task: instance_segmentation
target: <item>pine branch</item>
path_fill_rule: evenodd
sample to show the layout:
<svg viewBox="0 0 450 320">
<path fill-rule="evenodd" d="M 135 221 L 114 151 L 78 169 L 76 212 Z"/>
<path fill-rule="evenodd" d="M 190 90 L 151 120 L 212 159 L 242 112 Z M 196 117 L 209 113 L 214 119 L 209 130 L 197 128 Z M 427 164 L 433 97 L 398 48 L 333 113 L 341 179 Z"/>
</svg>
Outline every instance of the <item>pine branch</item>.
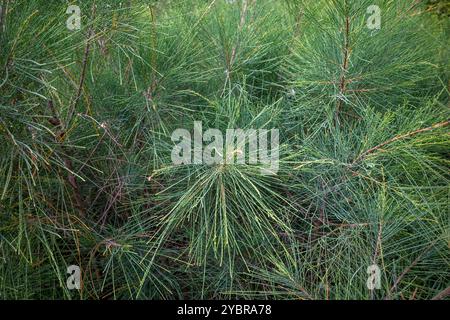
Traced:
<svg viewBox="0 0 450 320">
<path fill-rule="evenodd" d="M 373 153 L 387 145 L 395 142 L 401 140 L 408 138 L 417 134 L 429 131 L 450 125 L 450 120 L 448 120 L 432 125 L 432 126 L 420 129 L 401 135 L 396 136 L 378 145 L 367 150 L 361 154 L 353 161 L 351 165 L 353 165 L 359 162 L 365 158 L 369 155 Z"/>
<path fill-rule="evenodd" d="M 152 22 L 151 31 L 151 40 L 152 54 L 150 59 L 152 71 L 151 72 L 151 83 L 147 89 L 143 94 L 147 101 L 151 103 L 153 109 L 155 109 L 155 105 L 153 101 L 154 95 L 158 85 L 158 81 L 156 73 L 157 65 L 157 40 L 156 19 L 155 8 L 151 5 L 149 5 L 149 9 L 151 18 L 152 19 L 151 24 Z"/>
<path fill-rule="evenodd" d="M 73 167 L 72 162 L 68 156 L 63 157 L 64 164 L 67 170 L 67 182 L 71 188 L 73 192 L 72 194 L 75 201 L 76 205 L 80 211 L 81 218 L 85 216 L 85 203 L 82 196 L 75 176 L 72 172 L 73 172 Z M 48 106 L 52 114 L 52 118 L 49 119 L 49 122 L 56 127 L 61 127 L 62 124 L 58 114 L 53 104 L 52 100 L 48 100 Z M 69 152 L 68 148 L 63 145 L 63 139 L 57 139 L 58 142 L 61 148 L 61 150 L 67 154 Z M 64 130 L 57 136 L 62 137 Z"/>
<path fill-rule="evenodd" d="M 88 60 L 90 52 L 90 47 L 92 38 L 94 33 L 93 26 L 91 25 L 88 30 L 82 64 L 82 67 L 80 76 L 77 90 L 74 98 L 71 103 L 69 107 L 68 115 L 66 123 L 66 126 L 69 127 L 73 117 L 79 100 L 82 92 L 85 79 Z M 92 12 L 91 23 L 95 18 L 96 6 L 94 1 L 92 8 Z"/>
<path fill-rule="evenodd" d="M 350 53 L 350 44 L 349 40 L 350 32 L 350 19 L 348 15 L 346 15 L 345 20 L 344 48 L 343 49 L 343 59 L 341 69 L 341 74 L 339 82 L 339 96 L 337 101 L 336 110 L 336 119 L 339 124 L 339 113 L 343 103 L 341 97 L 345 96 L 347 84 L 346 75 L 348 69 Z"/>
<path fill-rule="evenodd" d="M 448 287 L 447 288 L 443 290 L 431 299 L 434 300 L 442 300 L 449 296 L 450 296 L 450 286 Z"/>
<path fill-rule="evenodd" d="M 240 36 L 240 35 L 245 24 L 248 7 L 248 3 L 247 0 L 243 0 L 243 6 L 241 12 L 240 21 L 238 26 L 238 39 Z M 231 72 L 231 70 L 233 66 L 237 51 L 240 45 L 240 43 L 239 38 L 237 43 L 233 46 L 231 54 L 231 58 L 229 60 L 227 76 L 229 79 Z"/>
<path fill-rule="evenodd" d="M 429 244 L 422 253 L 420 253 L 412 263 L 407 267 L 404 270 L 396 280 L 392 286 L 389 290 L 387 295 L 386 300 L 390 300 L 392 292 L 396 289 L 398 285 L 410 270 L 417 265 L 417 264 L 430 249 L 434 246 L 438 239 L 436 239 Z"/>
<path fill-rule="evenodd" d="M 71 152 L 63 145 L 65 138 L 65 136 L 68 130 L 76 109 L 78 103 L 82 93 L 85 79 L 87 66 L 90 50 L 91 41 L 94 33 L 92 23 L 88 30 L 82 64 L 82 68 L 76 93 L 74 98 L 70 104 L 67 119 L 61 130 L 60 137 L 61 148 L 68 154 Z M 83 198 L 75 176 L 73 173 L 73 167 L 71 159 L 68 157 L 64 157 L 64 163 L 68 171 L 67 181 L 73 192 L 74 199 L 82 217 L 85 217 L 86 205 Z M 51 100 L 48 105 L 50 105 L 55 119 L 54 123 L 61 124 L 60 120 L 57 116 Z M 95 18 L 96 8 L 95 0 L 91 10 L 92 13 L 91 24 Z"/>
</svg>

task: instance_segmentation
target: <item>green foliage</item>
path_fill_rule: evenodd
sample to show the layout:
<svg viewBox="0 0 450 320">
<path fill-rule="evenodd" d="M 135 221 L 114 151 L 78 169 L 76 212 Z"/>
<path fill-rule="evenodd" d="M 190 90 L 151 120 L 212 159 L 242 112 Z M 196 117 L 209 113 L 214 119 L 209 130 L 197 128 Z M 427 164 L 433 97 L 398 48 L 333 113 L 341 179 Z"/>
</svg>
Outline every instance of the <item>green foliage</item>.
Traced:
<svg viewBox="0 0 450 320">
<path fill-rule="evenodd" d="M 216 299 L 220 298 L 307 299 L 431 299 L 447 288 L 450 282 L 449 175 L 449 70 L 448 21 L 430 13 L 429 4 L 415 1 L 276 0 L 84 1 L 2 0 L 0 24 L 0 299 Z M 259 165 L 173 165 L 171 133 L 181 127 L 192 132 L 194 121 L 202 121 L 204 128 L 280 129 L 280 170 L 273 176 L 261 175 Z M 81 29 L 70 31 L 66 26 L 66 9 L 71 3 L 81 6 Z M 68 291 L 66 267 L 78 264 L 82 273 L 82 290 Z M 371 291 L 366 286 L 368 266 L 375 264 L 381 268 L 381 289 Z M 381 29 L 369 30 L 367 8 L 374 3 L 381 8 Z"/>
</svg>

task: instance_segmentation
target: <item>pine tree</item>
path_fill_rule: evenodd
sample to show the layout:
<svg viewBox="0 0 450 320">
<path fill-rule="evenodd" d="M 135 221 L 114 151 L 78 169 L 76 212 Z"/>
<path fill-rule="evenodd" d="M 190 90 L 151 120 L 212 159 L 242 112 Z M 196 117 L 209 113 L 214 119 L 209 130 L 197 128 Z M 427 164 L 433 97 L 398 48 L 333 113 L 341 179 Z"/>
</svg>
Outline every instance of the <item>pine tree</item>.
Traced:
<svg viewBox="0 0 450 320">
<path fill-rule="evenodd" d="M 445 6 L 421 1 L 355 0 L 282 0 L 84 1 L 0 1 L 0 280 L 0 299 L 208 299 L 227 298 L 268 299 L 440 299 L 448 297 L 450 246 L 448 205 L 449 193 L 449 69 L 448 20 L 442 18 Z M 279 168 L 276 175 L 261 175 L 261 164 L 172 164 L 172 133 L 181 127 L 193 134 L 196 120 L 206 129 L 279 129 Z M 81 267 L 81 289 L 71 291 L 66 284 L 70 264 Z M 373 265 L 380 270 L 380 289 L 370 290 L 366 283 Z M 222 157 L 239 152 L 227 145 Z M 440 16 L 431 12 L 439 7 Z"/>
</svg>

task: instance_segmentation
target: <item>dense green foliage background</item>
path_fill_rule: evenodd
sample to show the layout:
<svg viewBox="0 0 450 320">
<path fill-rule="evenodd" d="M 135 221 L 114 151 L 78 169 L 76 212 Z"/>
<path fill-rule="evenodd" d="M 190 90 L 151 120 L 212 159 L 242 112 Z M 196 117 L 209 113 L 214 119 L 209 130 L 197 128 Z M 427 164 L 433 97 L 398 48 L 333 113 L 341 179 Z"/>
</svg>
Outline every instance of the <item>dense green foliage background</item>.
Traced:
<svg viewBox="0 0 450 320">
<path fill-rule="evenodd" d="M 435 14 L 437 4 L 425 1 L 357 0 L 259 0 L 87 1 L 2 0 L 0 39 L 0 299 L 160 299 L 164 298 L 209 299 L 227 298 L 324 299 L 418 299 L 445 298 L 450 284 L 449 173 L 449 24 L 446 14 Z M 202 121 L 205 128 L 280 128 L 280 170 L 276 176 L 261 176 L 257 165 L 171 165 L 171 134 L 177 128 L 192 129 L 193 121 Z M 82 273 L 82 290 L 66 289 L 66 267 L 78 264 Z M 71 3 L 81 6 L 81 30 L 68 31 L 66 9 Z M 381 289 L 367 290 L 367 267 L 374 264 L 381 268 Z M 381 8 L 381 30 L 369 30 L 367 8 L 374 3 Z"/>
</svg>

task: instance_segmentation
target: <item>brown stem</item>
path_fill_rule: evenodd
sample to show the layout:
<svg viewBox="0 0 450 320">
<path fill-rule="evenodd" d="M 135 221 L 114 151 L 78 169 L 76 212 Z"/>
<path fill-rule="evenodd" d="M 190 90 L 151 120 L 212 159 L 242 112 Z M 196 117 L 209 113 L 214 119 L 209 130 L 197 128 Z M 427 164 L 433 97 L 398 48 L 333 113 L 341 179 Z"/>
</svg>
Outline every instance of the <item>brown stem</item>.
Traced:
<svg viewBox="0 0 450 320">
<path fill-rule="evenodd" d="M 71 188 L 73 192 L 73 197 L 82 217 L 86 216 L 85 215 L 85 204 L 81 195 L 79 187 L 77 183 L 75 175 L 72 173 L 73 171 L 72 161 L 67 157 L 63 158 L 64 164 L 68 172 L 67 177 L 67 183 Z M 48 100 L 48 106 L 52 114 L 52 118 L 48 121 L 56 127 L 61 127 L 61 122 L 59 116 L 53 104 L 52 100 Z M 63 152 L 68 153 L 69 151 L 63 144 L 63 139 L 57 139 L 58 142 Z M 60 136 L 64 133 L 64 129 L 63 131 L 57 136 Z"/>
<path fill-rule="evenodd" d="M 383 225 L 381 220 L 379 223 L 379 224 L 377 240 L 376 245 L 375 251 L 373 259 L 373 264 L 377 264 L 378 257 L 381 250 L 382 242 L 382 235 Z"/>
<path fill-rule="evenodd" d="M 442 291 L 432 298 L 432 300 L 441 300 L 449 296 L 450 296 L 450 286 L 448 287 Z"/>
<path fill-rule="evenodd" d="M 93 37 L 93 26 L 91 25 L 88 31 L 84 53 L 83 57 L 81 73 L 76 93 L 70 104 L 67 119 L 64 126 L 62 124 L 62 129 L 59 135 L 59 141 L 63 150 L 68 154 L 69 150 L 63 145 L 65 138 L 65 134 L 69 128 L 71 122 L 78 103 L 81 96 L 86 75 L 87 64 L 90 51 L 91 38 Z M 73 191 L 73 196 L 77 207 L 80 211 L 81 216 L 84 217 L 85 215 L 86 206 L 82 196 L 75 176 L 73 173 L 73 167 L 72 162 L 68 156 L 64 160 L 65 165 L 68 170 L 67 182 Z M 52 112 L 57 121 L 55 123 L 59 122 L 61 125 L 61 122 L 57 116 L 52 102 L 49 102 Z M 95 0 L 92 9 L 91 23 L 94 19 L 96 10 Z"/>
<path fill-rule="evenodd" d="M 93 35 L 93 28 L 91 24 L 88 31 L 84 53 L 82 64 L 82 68 L 78 86 L 75 96 L 70 105 L 67 120 L 67 126 L 69 126 L 74 114 L 76 107 L 81 96 L 85 79 L 88 60 L 90 49 L 91 39 Z M 96 6 L 94 1 L 92 8 L 92 14 L 91 23 L 95 16 Z"/>
<path fill-rule="evenodd" d="M 404 277 L 422 258 L 434 245 L 437 241 L 439 239 L 435 239 L 437 240 L 432 241 L 418 257 L 406 268 L 404 270 L 396 280 L 392 286 L 389 290 L 387 295 L 386 300 L 390 299 L 392 293 L 394 289 L 396 289 L 398 285 Z"/>
<path fill-rule="evenodd" d="M 345 21 L 345 32 L 344 41 L 343 56 L 343 60 L 341 68 L 341 74 L 339 82 L 339 90 L 340 96 L 342 96 L 345 94 L 347 85 L 346 74 L 348 70 L 350 51 L 349 37 L 350 31 L 350 20 L 347 14 Z M 341 97 L 338 98 L 336 108 L 336 119 L 338 119 L 339 113 L 342 106 L 342 102 Z"/>
<path fill-rule="evenodd" d="M 70 159 L 66 158 L 64 161 L 65 166 L 68 170 L 68 174 L 67 179 L 68 183 L 72 189 L 73 191 L 73 196 L 75 200 L 76 205 L 82 217 L 84 217 L 86 208 L 85 207 L 85 203 L 82 196 L 74 174 L 72 173 L 73 169 L 72 162 Z"/>
<path fill-rule="evenodd" d="M 326 212 L 327 198 L 328 192 L 325 192 L 321 198 L 321 202 L 319 210 L 319 216 L 317 220 L 317 218 L 313 220 L 314 228 L 313 233 L 311 238 L 313 242 L 314 241 L 320 236 L 319 229 L 320 231 L 321 226 L 329 224 L 326 218 Z M 320 189 L 323 190 L 325 186 L 323 181 L 320 183 L 321 187 Z"/>
<path fill-rule="evenodd" d="M 152 25 L 151 40 L 152 51 L 151 56 L 151 66 L 152 70 L 151 75 L 151 83 L 147 90 L 143 93 L 146 99 L 152 104 L 152 108 L 155 108 L 155 104 L 153 102 L 154 94 L 156 90 L 158 85 L 158 81 L 156 72 L 157 64 L 157 41 L 156 20 L 156 16 L 155 11 L 153 6 L 149 6 L 151 18 Z"/>
<path fill-rule="evenodd" d="M 301 32 L 301 26 L 304 14 L 305 13 L 301 12 L 296 16 L 295 21 L 294 38 L 296 38 L 300 36 Z"/>
<path fill-rule="evenodd" d="M 238 37 L 240 37 L 240 34 L 245 24 L 247 11 L 248 9 L 248 4 L 247 0 L 243 0 L 243 5 L 241 13 L 240 20 L 238 27 Z M 230 77 L 231 69 L 233 65 L 240 42 L 238 41 L 232 49 L 231 56 L 228 65 L 228 69 L 227 76 Z"/>
<path fill-rule="evenodd" d="M 448 120 L 432 125 L 432 126 L 420 129 L 401 135 L 396 136 L 378 145 L 367 150 L 361 154 L 353 161 L 352 165 L 362 160 L 367 156 L 372 153 L 376 152 L 379 149 L 387 145 L 392 143 L 412 136 L 421 133 L 433 130 L 434 129 L 447 126 L 450 125 L 450 120 Z"/>
</svg>

